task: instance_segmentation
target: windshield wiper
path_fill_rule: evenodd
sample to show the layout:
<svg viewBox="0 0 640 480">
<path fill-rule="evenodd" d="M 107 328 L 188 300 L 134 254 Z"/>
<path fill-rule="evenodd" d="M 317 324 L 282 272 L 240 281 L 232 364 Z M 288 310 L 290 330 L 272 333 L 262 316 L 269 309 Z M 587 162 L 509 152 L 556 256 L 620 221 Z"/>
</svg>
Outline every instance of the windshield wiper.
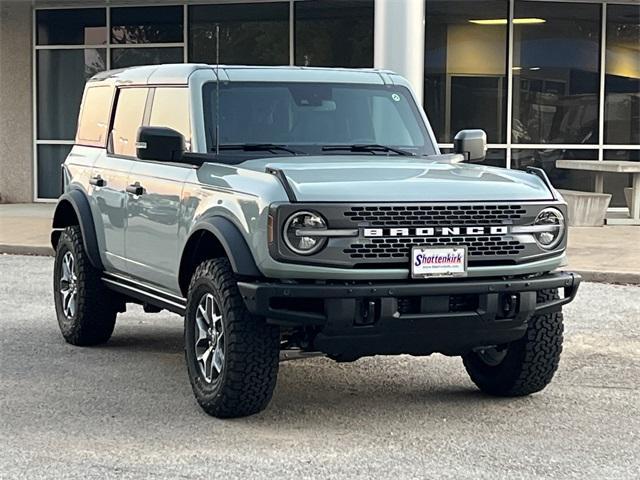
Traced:
<svg viewBox="0 0 640 480">
<path fill-rule="evenodd" d="M 392 152 L 402 156 L 414 156 L 414 154 L 408 151 L 378 144 L 353 144 L 351 145 L 330 145 L 322 147 L 322 151 L 343 151 L 345 150 L 355 152 L 375 153 L 376 152 Z"/>
<path fill-rule="evenodd" d="M 253 144 L 249 143 L 247 144 L 228 144 L 220 145 L 219 148 L 221 150 L 230 150 L 257 151 L 282 151 L 287 152 L 294 155 L 304 154 L 304 152 L 299 151 L 289 148 L 284 145 L 271 144 L 267 143 L 263 144 Z"/>
</svg>

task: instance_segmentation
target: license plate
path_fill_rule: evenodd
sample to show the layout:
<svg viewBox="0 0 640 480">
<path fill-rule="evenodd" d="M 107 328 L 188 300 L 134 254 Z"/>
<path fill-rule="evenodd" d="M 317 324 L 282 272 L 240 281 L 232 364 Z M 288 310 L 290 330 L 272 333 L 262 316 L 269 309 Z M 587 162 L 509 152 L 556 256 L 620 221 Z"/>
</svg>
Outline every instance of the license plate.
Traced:
<svg viewBox="0 0 640 480">
<path fill-rule="evenodd" d="M 467 248 L 463 246 L 450 247 L 413 247 L 411 257 L 411 273 L 413 278 L 452 277 L 463 276 L 467 276 Z"/>
</svg>

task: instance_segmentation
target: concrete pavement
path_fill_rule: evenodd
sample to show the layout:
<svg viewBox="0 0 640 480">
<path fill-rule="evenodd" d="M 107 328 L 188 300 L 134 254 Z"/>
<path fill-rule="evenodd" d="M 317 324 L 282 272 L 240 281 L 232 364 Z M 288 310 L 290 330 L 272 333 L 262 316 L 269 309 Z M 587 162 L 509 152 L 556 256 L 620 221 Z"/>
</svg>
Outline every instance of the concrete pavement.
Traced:
<svg viewBox="0 0 640 480">
<path fill-rule="evenodd" d="M 598 282 L 628 284 L 640 284 L 640 226 L 605 226 L 603 227 L 570 227 L 568 253 L 570 265 L 564 269 L 581 273 L 585 280 Z M 8 204 L 0 205 L 0 253 L 40 255 L 52 255 L 52 250 L 49 241 L 51 219 L 55 205 L 39 203 L 41 204 Z"/>
<path fill-rule="evenodd" d="M 30 204 L 0 204 L 0 253 L 35 255 L 53 255 L 49 239 L 51 225 L 55 204 L 43 203 L 34 203 Z"/>
<path fill-rule="evenodd" d="M 266 411 L 254 417 L 225 421 L 206 416 L 197 406 L 188 381 L 182 349 L 182 319 L 169 313 L 145 314 L 137 306 L 119 316 L 114 335 L 105 346 L 81 349 L 64 343 L 58 331 L 51 292 L 52 258 L 0 255 L 0 479 L 170 479 L 185 478 L 296 479 L 509 479 L 635 479 L 640 471 L 640 322 L 640 286 L 582 284 L 576 300 L 565 308 L 565 343 L 560 367 L 551 385 L 540 394 L 514 399 L 497 399 L 480 394 L 469 380 L 459 359 L 436 355 L 422 359 L 407 356 L 366 358 L 350 364 L 338 364 L 323 358 L 282 363 L 274 399 Z"/>
</svg>

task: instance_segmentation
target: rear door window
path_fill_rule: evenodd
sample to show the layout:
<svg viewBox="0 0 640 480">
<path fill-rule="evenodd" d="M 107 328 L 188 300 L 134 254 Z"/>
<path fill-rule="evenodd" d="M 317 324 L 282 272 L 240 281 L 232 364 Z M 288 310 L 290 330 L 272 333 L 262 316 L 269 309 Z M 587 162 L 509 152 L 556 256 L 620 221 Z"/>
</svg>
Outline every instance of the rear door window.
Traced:
<svg viewBox="0 0 640 480">
<path fill-rule="evenodd" d="M 137 132 L 140 126 L 143 124 L 148 88 L 124 88 L 119 91 L 111 136 L 111 154 L 134 157 L 136 156 L 136 148 Z"/>
</svg>

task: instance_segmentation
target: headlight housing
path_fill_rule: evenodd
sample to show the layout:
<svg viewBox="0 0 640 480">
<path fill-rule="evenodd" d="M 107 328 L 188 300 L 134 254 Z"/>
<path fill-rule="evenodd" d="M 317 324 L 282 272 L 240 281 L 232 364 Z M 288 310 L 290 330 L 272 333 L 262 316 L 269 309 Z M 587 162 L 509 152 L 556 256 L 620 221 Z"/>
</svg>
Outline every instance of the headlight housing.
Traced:
<svg viewBox="0 0 640 480">
<path fill-rule="evenodd" d="M 565 220 L 563 214 L 556 208 L 549 207 L 544 209 L 538 214 L 534 223 L 536 230 L 534 234 L 535 239 L 539 246 L 547 250 L 551 250 L 559 244 L 563 237 L 565 229 Z"/>
<path fill-rule="evenodd" d="M 311 255 L 321 250 L 327 243 L 327 236 L 313 236 L 313 230 L 322 231 L 327 229 L 327 224 L 324 218 L 320 214 L 309 211 L 300 211 L 291 215 L 284 224 L 283 232 L 283 236 L 286 246 L 295 253 L 301 255 Z"/>
</svg>

